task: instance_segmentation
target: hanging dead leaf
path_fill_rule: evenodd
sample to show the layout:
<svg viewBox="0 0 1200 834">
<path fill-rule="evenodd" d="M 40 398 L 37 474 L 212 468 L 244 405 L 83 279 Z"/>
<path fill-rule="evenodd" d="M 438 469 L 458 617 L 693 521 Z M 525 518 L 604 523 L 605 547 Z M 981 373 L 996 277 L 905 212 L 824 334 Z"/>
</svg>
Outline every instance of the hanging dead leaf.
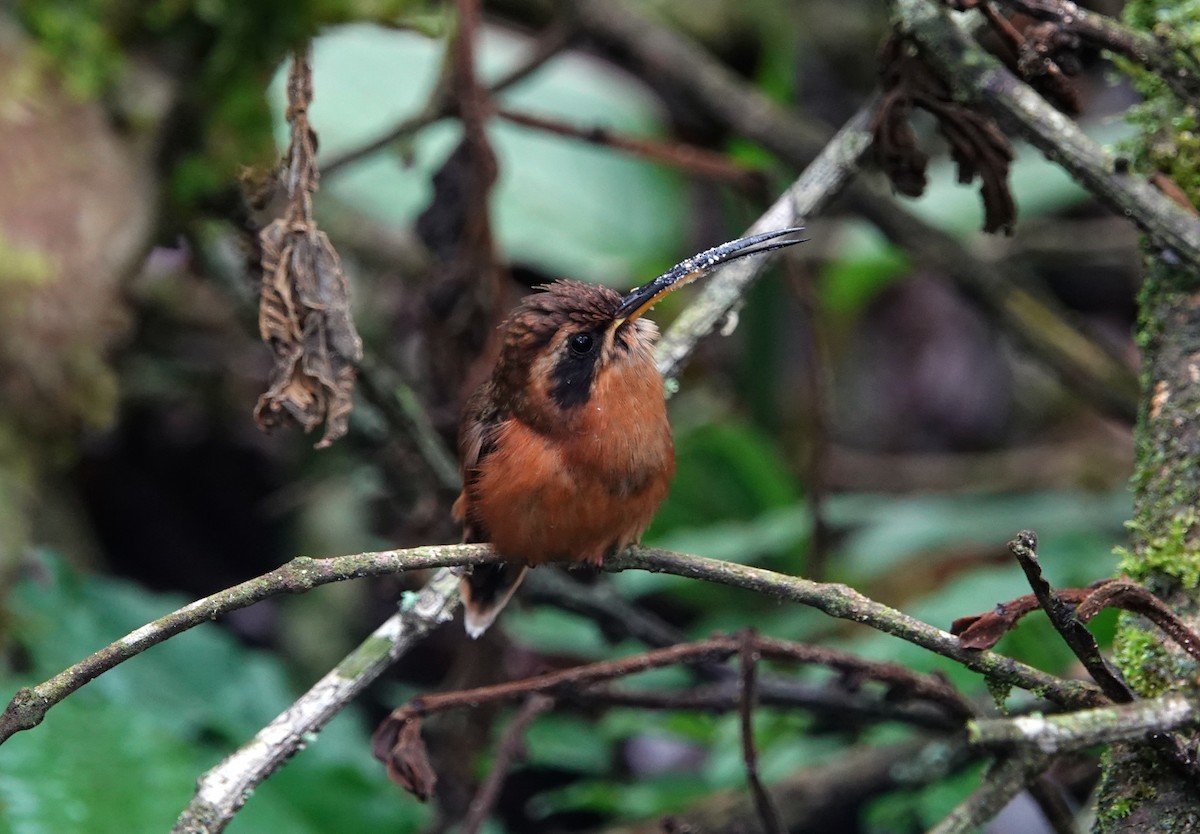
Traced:
<svg viewBox="0 0 1200 834">
<path fill-rule="evenodd" d="M 309 432 L 324 420 L 325 432 L 317 447 L 323 449 L 346 432 L 356 374 L 355 365 L 362 357 L 362 347 L 350 313 L 348 285 L 335 250 L 324 233 L 300 224 L 289 229 L 286 219 L 274 220 L 260 235 L 263 271 L 260 304 L 260 334 L 276 355 L 269 388 L 260 398 L 254 414 L 259 425 L 268 431 L 290 418 Z"/>
<path fill-rule="evenodd" d="M 316 137 L 306 118 L 312 95 L 311 67 L 306 53 L 296 53 L 289 74 L 288 89 L 291 141 L 281 177 L 287 192 L 287 206 L 283 217 L 272 221 L 260 234 L 262 276 L 259 319 L 261 337 L 276 355 L 268 390 L 260 397 L 254 413 L 259 426 L 268 431 L 289 420 L 295 421 L 308 432 L 324 421 L 326 429 L 316 448 L 324 448 L 346 433 L 358 363 L 363 349 L 350 312 L 349 287 L 336 252 L 327 236 L 317 229 L 312 213 L 312 195 L 317 186 Z"/>
<path fill-rule="evenodd" d="M 925 189 L 928 157 L 918 146 L 910 121 L 912 111 L 917 108 L 927 111 L 935 118 L 940 131 L 950 144 L 951 154 L 957 165 L 959 182 L 967 184 L 979 175 L 985 212 L 984 231 L 1011 234 L 1016 218 L 1016 205 L 1008 186 L 1009 168 L 1014 157 L 1008 140 L 992 119 L 954 100 L 948 86 L 925 61 L 910 41 L 893 34 L 885 41 L 880 53 L 881 79 L 883 98 L 872 124 L 876 158 L 898 192 L 910 197 L 920 196 Z"/>
<path fill-rule="evenodd" d="M 386 718 L 377 729 L 372 738 L 374 756 L 385 764 L 390 778 L 423 802 L 432 796 L 437 782 L 437 775 L 430 763 L 427 749 L 421 735 L 421 719 L 402 707 Z"/>
</svg>

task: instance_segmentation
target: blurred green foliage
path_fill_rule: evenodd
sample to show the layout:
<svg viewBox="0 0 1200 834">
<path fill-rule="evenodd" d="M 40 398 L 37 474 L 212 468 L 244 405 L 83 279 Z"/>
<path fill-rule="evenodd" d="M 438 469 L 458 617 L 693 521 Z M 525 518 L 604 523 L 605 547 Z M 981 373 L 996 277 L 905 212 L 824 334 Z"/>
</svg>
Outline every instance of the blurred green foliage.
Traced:
<svg viewBox="0 0 1200 834">
<path fill-rule="evenodd" d="M 264 652 L 247 650 L 216 625 L 204 625 L 176 637 L 95 680 L 50 711 L 42 724 L 7 741 L 0 759 L 0 828 L 12 834 L 57 834 L 68 831 L 106 832 L 167 831 L 192 794 L 197 777 L 281 712 L 298 696 L 278 659 Z M 261 788 L 228 830 L 232 832 L 288 831 L 298 834 L 346 830 L 415 830 L 426 817 L 426 809 L 394 788 L 372 757 L 362 718 L 353 707 L 337 717 L 303 753 Z M 0 668 L 0 689 L 7 693 L 47 678 L 117 638 L 188 602 L 177 596 L 151 593 L 129 582 L 81 574 L 50 553 L 40 553 L 8 597 L 9 642 L 20 647 L 21 668 Z"/>
<path fill-rule="evenodd" d="M 60 70 L 68 89 L 84 99 L 107 96 L 120 85 L 133 60 L 148 59 L 172 75 L 179 99 L 185 103 L 182 119 L 200 128 L 186 133 L 186 141 L 194 146 L 175 156 L 169 176 L 177 202 L 189 208 L 233 182 L 244 165 L 272 165 L 275 157 L 266 88 L 271 76 L 291 51 L 305 44 L 324 26 L 351 21 L 371 20 L 392 25 L 421 24 L 426 30 L 433 3 L 428 0 L 320 0 L 244 2 L 225 0 L 17 0 L 16 14 L 51 63 Z M 172 137 L 183 144 L 184 134 Z"/>
</svg>

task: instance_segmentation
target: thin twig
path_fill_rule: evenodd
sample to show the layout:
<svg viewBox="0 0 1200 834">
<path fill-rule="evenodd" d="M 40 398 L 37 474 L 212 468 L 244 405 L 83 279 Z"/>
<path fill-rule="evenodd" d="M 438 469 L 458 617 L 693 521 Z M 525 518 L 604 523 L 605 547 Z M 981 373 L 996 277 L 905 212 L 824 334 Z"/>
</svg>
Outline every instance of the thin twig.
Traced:
<svg viewBox="0 0 1200 834">
<path fill-rule="evenodd" d="M 530 696 L 509 723 L 497 746 L 491 769 L 470 803 L 462 828 L 463 834 L 477 834 L 496 804 L 512 763 L 522 749 L 524 735 L 529 726 L 537 717 L 553 708 L 555 700 L 539 693 Z"/>
<path fill-rule="evenodd" d="M 650 161 L 671 166 L 691 175 L 728 183 L 748 192 L 760 192 L 765 184 L 763 173 L 733 162 L 725 155 L 694 146 L 673 142 L 624 135 L 602 127 L 581 128 L 557 119 L 502 107 L 496 110 L 495 115 L 514 124 L 626 152 Z"/>
<path fill-rule="evenodd" d="M 411 438 L 418 453 L 442 488 L 456 492 L 461 486 L 461 479 L 455 457 L 437 432 L 417 392 L 388 365 L 367 351 L 359 366 L 359 387 L 363 395 L 381 412 L 388 423 Z"/>
<path fill-rule="evenodd" d="M 776 676 L 760 677 L 758 683 L 758 703 L 763 706 L 812 711 L 846 721 L 893 721 L 938 731 L 954 730 L 962 726 L 961 717 L 949 717 L 944 710 L 929 702 L 893 703 L 884 698 L 870 699 L 840 687 L 813 685 Z M 693 711 L 723 713 L 736 711 L 740 704 L 740 684 L 736 677 L 679 691 L 661 692 L 601 686 L 593 686 L 584 691 L 560 695 L 561 701 L 587 708 L 625 707 L 647 710 Z"/>
<path fill-rule="evenodd" d="M 816 580 L 825 580 L 832 535 L 832 530 L 825 516 L 825 499 L 828 489 L 825 476 L 827 454 L 830 440 L 827 392 L 830 388 L 826 372 L 836 364 L 830 358 L 824 330 L 825 316 L 822 308 L 814 270 L 804 270 L 804 274 L 791 262 L 785 266 L 790 285 L 800 302 L 804 324 L 801 335 L 804 340 L 803 363 L 803 434 L 806 439 L 802 465 L 806 504 L 811 521 L 811 528 L 806 550 L 805 574 Z"/>
<path fill-rule="evenodd" d="M 340 169 L 386 148 L 399 140 L 443 119 L 454 115 L 456 106 L 445 85 L 438 84 L 431 98 L 420 112 L 404 120 L 376 138 L 321 165 L 323 174 L 328 177 Z M 567 46 L 572 36 L 572 30 L 563 20 L 544 30 L 524 60 L 503 76 L 487 87 L 488 95 L 495 95 L 523 80 L 535 72 Z"/>
<path fill-rule="evenodd" d="M 1013 756 L 994 764 L 984 775 L 981 785 L 946 817 L 927 834 L 975 834 L 985 824 L 996 816 L 1012 798 L 1018 794 L 1045 769 L 1049 761 L 1039 754 L 1027 759 L 1020 756 Z"/>
<path fill-rule="evenodd" d="M 386 621 L 336 667 L 238 750 L 198 779 L 194 797 L 184 809 L 172 830 L 172 834 L 215 834 L 223 830 L 256 787 L 296 753 L 336 714 L 412 646 L 419 642 L 437 625 L 451 618 L 458 603 L 458 578 L 451 570 L 441 570 L 424 586 L 411 605 L 404 607 Z"/>
<path fill-rule="evenodd" d="M 684 633 L 616 593 L 609 584 L 600 582 L 586 585 L 573 579 L 564 571 L 535 571 L 525 578 L 524 593 L 529 601 L 553 605 L 582 615 L 596 622 L 610 639 L 631 638 L 657 648 L 679 644 L 688 639 Z M 917 703 L 907 704 L 871 698 L 844 688 L 806 684 L 787 676 L 768 674 L 757 677 L 759 699 L 762 704 L 805 709 L 831 715 L 877 721 L 891 720 L 937 729 L 948 729 L 960 726 L 960 720 L 947 715 L 945 711 Z M 725 665 L 695 664 L 695 671 L 701 677 L 715 682 L 713 686 L 691 688 L 685 693 L 633 693 L 608 690 L 602 694 L 595 688 L 571 695 L 573 701 L 581 703 L 601 703 L 608 697 L 625 705 L 653 709 L 694 709 L 724 711 L 736 709 L 738 701 L 737 679 Z"/>
<path fill-rule="evenodd" d="M 617 593 L 608 577 L 601 575 L 595 583 L 585 584 L 573 578 L 570 571 L 530 571 L 525 578 L 522 590 L 524 599 L 536 603 L 545 603 L 583 616 L 595 623 L 613 643 L 628 637 L 654 648 L 660 648 L 684 642 L 688 639 L 686 633 Z"/>
<path fill-rule="evenodd" d="M 1055 591 L 1043 575 L 1037 554 L 1038 539 L 1033 531 L 1023 530 L 1007 545 L 1018 561 L 1041 607 L 1046 611 L 1051 623 L 1105 694 L 1114 702 L 1125 703 L 1134 700 L 1135 696 L 1119 672 L 1101 653 L 1095 639 L 1067 604 Z"/>
<path fill-rule="evenodd" d="M 752 632 L 746 630 L 743 634 L 739 653 L 741 692 L 739 710 L 741 739 L 744 767 L 758 817 L 766 834 L 786 834 L 777 809 L 759 776 L 757 751 L 753 736 L 753 712 L 757 704 L 756 669 L 759 657 Z"/>
<path fill-rule="evenodd" d="M 1106 607 L 1114 607 L 1142 615 L 1152 622 L 1195 660 L 1200 661 L 1200 636 L 1180 617 L 1146 588 L 1126 580 L 1114 580 L 1096 589 L 1077 607 L 1076 614 L 1085 623 Z"/>
<path fill-rule="evenodd" d="M 865 660 L 847 652 L 754 635 L 750 638 L 718 636 L 650 651 L 619 659 L 586 664 L 533 677 L 487 686 L 420 696 L 393 711 L 391 719 L 396 724 L 450 709 L 518 698 L 531 693 L 548 693 L 561 698 L 597 683 L 637 674 L 654 669 L 683 664 L 723 662 L 741 651 L 747 639 L 758 654 L 772 660 L 824 666 L 863 679 L 876 680 L 887 685 L 891 691 L 911 699 L 921 699 L 936 703 L 962 719 L 975 713 L 971 704 L 949 684 L 935 676 L 918 674 L 898 664 Z"/>
</svg>

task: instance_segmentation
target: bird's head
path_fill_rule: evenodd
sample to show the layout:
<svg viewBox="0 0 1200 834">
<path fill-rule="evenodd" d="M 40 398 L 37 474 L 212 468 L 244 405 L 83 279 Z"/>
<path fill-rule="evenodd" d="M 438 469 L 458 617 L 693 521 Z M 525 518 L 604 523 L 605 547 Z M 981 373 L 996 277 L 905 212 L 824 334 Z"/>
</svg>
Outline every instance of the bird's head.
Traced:
<svg viewBox="0 0 1200 834">
<path fill-rule="evenodd" d="M 663 297 L 717 266 L 739 258 L 799 243 L 800 239 L 780 239 L 802 230 L 790 228 L 739 239 L 713 248 L 681 262 L 652 281 L 623 296 L 608 287 L 563 279 L 539 288 L 543 291 L 527 296 L 502 325 L 503 343 L 493 378 L 501 404 L 531 425 L 547 432 L 571 423 L 570 416 L 588 402 L 598 376 L 625 363 L 635 363 L 641 373 L 656 373 L 651 349 L 659 331 L 653 323 L 641 317 Z"/>
</svg>

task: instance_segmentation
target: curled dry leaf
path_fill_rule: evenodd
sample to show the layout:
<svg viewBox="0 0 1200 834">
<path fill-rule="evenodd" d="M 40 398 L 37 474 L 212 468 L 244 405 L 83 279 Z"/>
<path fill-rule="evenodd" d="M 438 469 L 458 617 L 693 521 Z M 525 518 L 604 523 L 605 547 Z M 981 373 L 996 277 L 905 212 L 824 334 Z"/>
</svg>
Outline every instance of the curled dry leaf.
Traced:
<svg viewBox="0 0 1200 834">
<path fill-rule="evenodd" d="M 914 107 L 926 110 L 936 119 L 939 130 L 949 143 L 952 157 L 957 164 L 959 182 L 967 184 L 979 175 L 985 212 L 984 231 L 1011 233 L 1016 219 L 1016 205 L 1008 186 L 1009 169 L 1014 157 L 1009 141 L 991 119 L 954 100 L 950 88 L 923 59 L 911 43 L 895 34 L 884 42 L 880 55 L 883 98 L 872 125 L 877 160 L 897 190 L 908 196 L 919 196 L 924 191 L 928 156 L 918 148 L 910 120 Z"/>
<path fill-rule="evenodd" d="M 1035 595 L 1028 594 L 1006 602 L 998 603 L 993 610 L 979 614 L 958 618 L 951 624 L 950 634 L 958 636 L 961 648 L 984 650 L 992 648 L 1009 631 L 1014 628 L 1020 619 L 1040 607 Z M 1086 588 L 1059 589 L 1058 594 L 1068 604 L 1077 605 L 1085 600 L 1096 586 Z"/>
<path fill-rule="evenodd" d="M 328 237 L 317 229 L 312 210 L 312 194 L 317 189 L 316 135 L 308 123 L 307 111 L 312 99 L 312 71 L 307 53 L 296 53 L 288 77 L 288 119 L 292 136 L 281 176 L 288 197 L 285 213 L 260 232 L 262 278 L 259 319 L 261 338 L 271 347 L 275 358 L 268 390 L 259 398 L 254 417 L 261 428 L 267 431 L 290 419 L 309 431 L 324 420 L 326 431 L 316 447 L 324 448 L 346 433 L 357 366 L 362 357 L 362 346 L 351 316 L 348 284 L 338 257 Z"/>
<path fill-rule="evenodd" d="M 324 420 L 325 432 L 317 447 L 325 447 L 346 433 L 356 374 L 355 366 L 362 356 L 362 347 L 350 313 L 348 285 L 335 250 L 325 234 L 303 223 L 291 224 L 284 218 L 272 222 L 260 235 L 263 267 L 259 320 L 262 339 L 272 347 L 275 357 L 268 390 L 261 396 L 255 411 L 256 422 L 267 431 L 290 418 L 309 431 Z"/>
<path fill-rule="evenodd" d="M 421 720 L 413 712 L 402 709 L 391 714 L 377 729 L 372 738 L 374 756 L 386 765 L 389 777 L 423 802 L 433 795 L 437 780 L 437 775 L 430 762 L 427 749 L 421 735 Z"/>
</svg>

